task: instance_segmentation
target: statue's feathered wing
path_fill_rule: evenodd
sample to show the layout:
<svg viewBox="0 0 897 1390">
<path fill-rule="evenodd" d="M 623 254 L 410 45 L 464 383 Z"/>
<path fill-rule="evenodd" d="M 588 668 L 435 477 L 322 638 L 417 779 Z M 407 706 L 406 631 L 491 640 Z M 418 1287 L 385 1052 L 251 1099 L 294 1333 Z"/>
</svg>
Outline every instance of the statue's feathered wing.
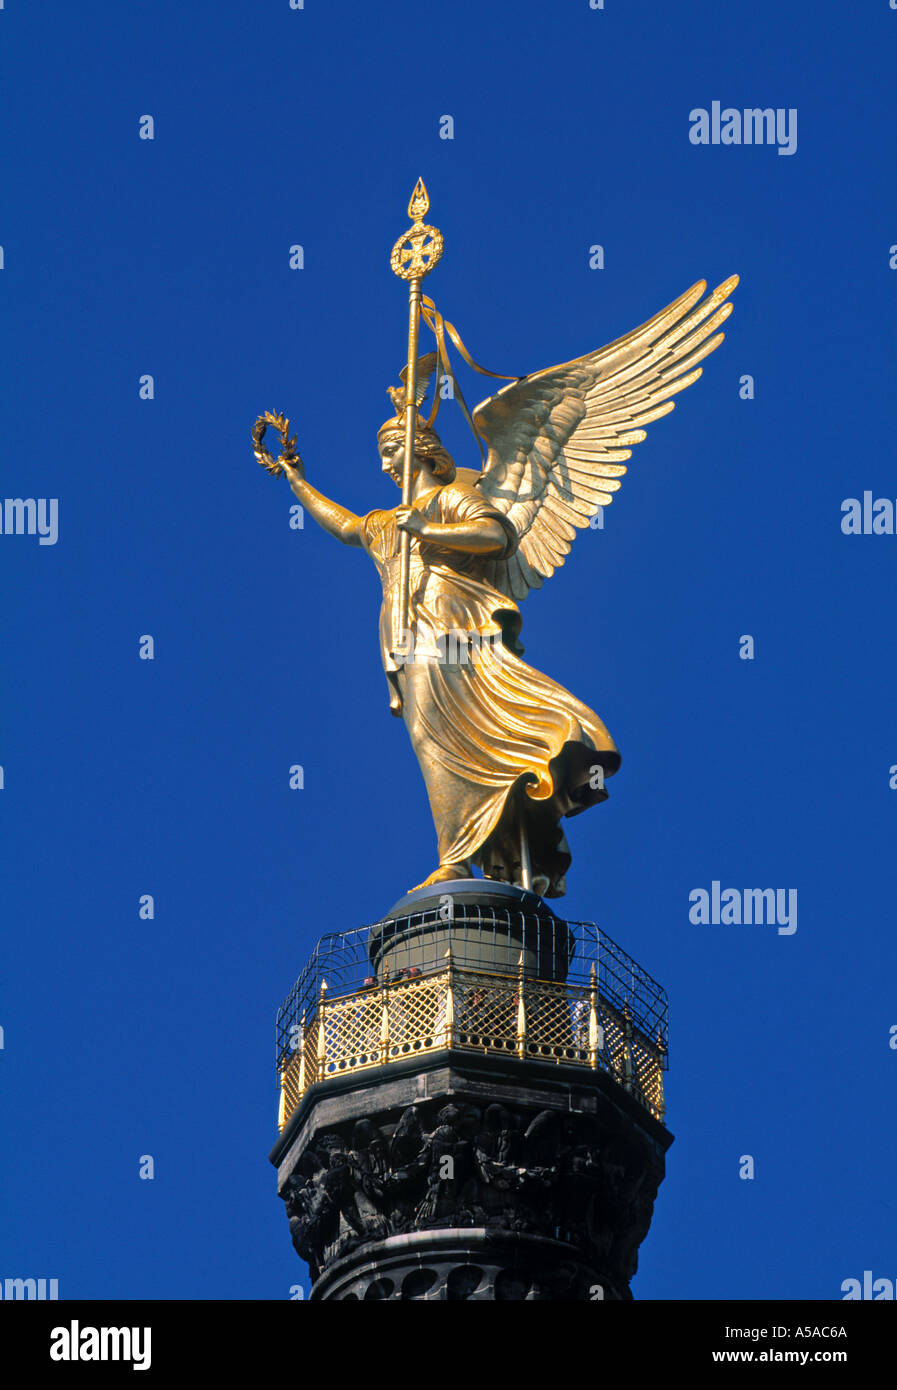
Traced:
<svg viewBox="0 0 897 1390">
<path fill-rule="evenodd" d="M 519 536 L 519 547 L 509 559 L 492 562 L 489 578 L 496 589 L 519 601 L 564 563 L 578 528 L 584 528 L 619 488 L 631 447 L 645 438 L 644 426 L 670 412 L 675 404 L 670 398 L 702 375 L 698 363 L 721 343 L 725 334 L 717 331 L 733 309 L 726 299 L 739 281 L 735 275 L 703 299 L 707 282 L 701 281 L 643 325 L 609 345 L 573 361 L 530 375 L 505 387 L 476 408 L 472 419 L 488 447 L 485 469 L 476 482 L 481 490 L 512 522 Z"/>
</svg>

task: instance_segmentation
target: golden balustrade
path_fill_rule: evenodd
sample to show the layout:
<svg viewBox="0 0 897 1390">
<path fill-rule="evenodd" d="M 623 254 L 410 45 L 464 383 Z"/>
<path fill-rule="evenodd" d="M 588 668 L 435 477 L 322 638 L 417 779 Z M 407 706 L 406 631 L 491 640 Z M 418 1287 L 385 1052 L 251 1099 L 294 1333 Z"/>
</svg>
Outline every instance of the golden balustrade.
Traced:
<svg viewBox="0 0 897 1390">
<path fill-rule="evenodd" d="M 443 1050 L 467 1051 L 604 1071 L 662 1123 L 665 1115 L 663 1076 L 665 1051 L 660 1035 L 653 1040 L 633 1025 L 628 1005 L 621 1010 L 600 995 L 594 968 L 587 986 L 525 977 L 522 958 L 516 975 L 457 967 L 448 951 L 443 969 L 390 981 L 387 961 L 379 982 L 330 998 L 323 980 L 312 1018 L 302 1020 L 279 1067 L 280 1095 L 278 1124 L 281 1132 L 309 1087 L 319 1082 Z"/>
</svg>

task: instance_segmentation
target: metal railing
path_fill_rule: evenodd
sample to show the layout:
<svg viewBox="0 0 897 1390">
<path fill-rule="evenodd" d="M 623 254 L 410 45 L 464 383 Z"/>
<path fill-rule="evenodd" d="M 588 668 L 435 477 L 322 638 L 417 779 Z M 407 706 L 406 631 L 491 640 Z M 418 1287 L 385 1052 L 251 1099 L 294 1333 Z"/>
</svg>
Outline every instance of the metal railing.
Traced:
<svg viewBox="0 0 897 1390">
<path fill-rule="evenodd" d="M 613 1000 L 600 988 L 597 961 L 591 962 L 587 979 L 545 980 L 527 975 L 522 951 L 517 972 L 488 970 L 457 962 L 450 947 L 440 967 L 402 971 L 403 979 L 391 977 L 386 959 L 378 981 L 368 973 L 366 983 L 333 995 L 322 975 L 314 1004 L 296 1017 L 297 985 L 278 1017 L 279 1127 L 281 1131 L 309 1087 L 317 1082 L 449 1048 L 604 1071 L 662 1123 L 665 1116 L 663 1076 L 667 1059 L 666 996 L 642 971 L 639 976 L 653 987 L 650 1000 Z M 658 1020 L 650 1033 L 646 1030 L 646 1014 Z"/>
<path fill-rule="evenodd" d="M 381 979 L 387 972 L 385 962 L 371 963 L 378 952 L 392 959 L 393 968 L 407 963 L 401 953 L 402 941 L 413 937 L 416 944 L 414 963 L 426 974 L 446 968 L 445 948 L 451 946 L 454 965 L 462 969 L 481 969 L 488 958 L 497 959 L 503 948 L 510 964 L 498 968 L 515 974 L 521 943 L 528 947 L 527 975 L 555 981 L 564 980 L 571 986 L 588 987 L 595 971 L 600 997 L 622 1014 L 628 1008 L 634 1025 L 648 1038 L 660 1037 L 667 1046 L 668 1002 L 663 988 L 604 932 L 589 922 L 567 922 L 513 909 L 456 904 L 448 921 L 435 909 L 322 936 L 277 1014 L 276 1065 L 295 1050 L 297 1028 L 304 1014 L 308 1022 L 317 1008 L 322 982 L 331 998 L 359 991 L 373 974 Z"/>
</svg>

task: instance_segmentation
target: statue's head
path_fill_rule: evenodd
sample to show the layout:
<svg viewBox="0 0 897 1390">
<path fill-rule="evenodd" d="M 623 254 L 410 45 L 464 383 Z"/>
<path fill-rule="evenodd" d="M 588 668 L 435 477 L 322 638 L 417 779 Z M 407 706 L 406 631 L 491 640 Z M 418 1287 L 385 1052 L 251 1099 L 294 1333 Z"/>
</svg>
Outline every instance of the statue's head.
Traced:
<svg viewBox="0 0 897 1390">
<path fill-rule="evenodd" d="M 418 423 L 415 438 L 415 454 L 413 477 L 417 474 L 422 464 L 426 465 L 440 484 L 449 483 L 455 478 L 456 470 L 453 460 L 443 445 L 436 431 L 422 423 Z M 394 417 L 383 424 L 378 433 L 378 447 L 382 462 L 382 468 L 401 489 L 405 434 L 404 421 Z"/>
</svg>

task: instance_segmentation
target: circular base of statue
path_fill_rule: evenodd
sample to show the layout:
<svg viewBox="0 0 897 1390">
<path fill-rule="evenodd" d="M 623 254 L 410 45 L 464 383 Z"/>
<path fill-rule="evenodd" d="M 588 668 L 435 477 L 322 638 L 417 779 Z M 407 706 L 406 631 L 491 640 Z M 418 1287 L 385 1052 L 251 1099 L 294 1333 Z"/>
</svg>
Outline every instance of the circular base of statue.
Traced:
<svg viewBox="0 0 897 1390">
<path fill-rule="evenodd" d="M 522 887 L 497 880 L 470 877 L 445 881 L 415 889 L 407 893 L 389 910 L 384 920 L 426 910 L 443 904 L 446 897 L 451 897 L 455 902 L 500 907 L 512 906 L 522 911 L 552 917 L 557 916 L 539 895 Z"/>
<path fill-rule="evenodd" d="M 425 971 L 444 968 L 446 952 L 451 948 L 456 966 L 515 975 L 522 964 L 527 977 L 564 981 L 567 976 L 574 939 L 570 928 L 533 892 L 496 880 L 464 878 L 416 889 L 402 897 L 370 933 L 368 951 L 375 975 L 397 977 L 404 971 Z"/>
</svg>

